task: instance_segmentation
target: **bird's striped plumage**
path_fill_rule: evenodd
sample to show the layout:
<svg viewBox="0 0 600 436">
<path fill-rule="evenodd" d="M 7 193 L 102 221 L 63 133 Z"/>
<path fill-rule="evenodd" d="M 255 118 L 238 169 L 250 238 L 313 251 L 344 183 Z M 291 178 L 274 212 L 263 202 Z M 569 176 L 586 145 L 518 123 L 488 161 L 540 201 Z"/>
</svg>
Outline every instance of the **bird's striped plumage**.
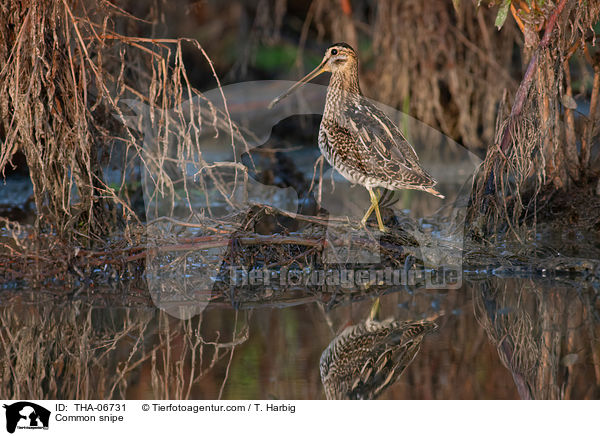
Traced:
<svg viewBox="0 0 600 436">
<path fill-rule="evenodd" d="M 331 342 L 321 355 L 320 364 L 321 379 L 328 399 L 375 399 L 389 386 L 394 383 L 418 353 L 422 341 L 425 336 L 438 328 L 433 321 L 399 321 L 389 320 L 380 322 L 370 319 L 362 323 L 348 327 Z"/>
<path fill-rule="evenodd" d="M 397 128 L 384 113 L 362 96 L 349 94 L 344 97 L 336 113 L 326 106 L 319 133 L 319 148 L 330 164 L 352 183 L 370 187 L 380 187 L 392 190 L 403 189 L 411 189 L 430 190 L 437 183 L 421 167 L 415 151 Z"/>
</svg>

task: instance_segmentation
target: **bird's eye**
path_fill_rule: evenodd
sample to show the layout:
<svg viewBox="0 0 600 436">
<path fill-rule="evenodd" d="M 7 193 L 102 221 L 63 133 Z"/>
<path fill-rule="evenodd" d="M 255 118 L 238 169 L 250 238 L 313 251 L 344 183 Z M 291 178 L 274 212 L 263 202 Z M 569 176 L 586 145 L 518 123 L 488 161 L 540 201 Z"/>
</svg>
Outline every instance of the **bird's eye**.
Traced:
<svg viewBox="0 0 600 436">
<path fill-rule="evenodd" d="M 331 52 L 332 55 L 336 55 L 338 52 L 338 50 L 336 49 L 332 49 Z"/>
</svg>

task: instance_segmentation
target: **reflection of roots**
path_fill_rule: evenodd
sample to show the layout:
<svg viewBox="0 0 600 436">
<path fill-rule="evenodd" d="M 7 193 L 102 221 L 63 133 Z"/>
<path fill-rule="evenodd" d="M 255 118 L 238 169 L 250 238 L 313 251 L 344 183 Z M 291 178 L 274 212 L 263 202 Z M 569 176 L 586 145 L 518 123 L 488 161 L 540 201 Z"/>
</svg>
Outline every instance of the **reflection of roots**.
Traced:
<svg viewBox="0 0 600 436">
<path fill-rule="evenodd" d="M 534 339 L 534 324 L 529 313 L 522 306 L 522 295 L 508 292 L 496 292 L 484 284 L 481 292 L 477 292 L 474 296 L 475 314 L 479 322 L 483 326 L 492 342 L 497 346 L 502 363 L 513 373 L 526 378 L 530 378 L 534 376 L 538 365 L 540 348 Z"/>
<path fill-rule="evenodd" d="M 577 376 L 589 379 L 582 385 L 588 390 L 590 375 L 579 369 L 576 373 L 572 369 L 573 365 L 586 359 L 585 352 L 591 354 L 597 386 L 600 386 L 600 364 L 596 339 L 598 335 L 597 321 L 593 322 L 594 310 L 589 302 L 582 302 L 581 296 L 568 288 L 556 289 L 543 289 L 533 281 L 525 283 L 509 280 L 485 282 L 478 289 L 474 288 L 473 301 L 476 317 L 486 331 L 489 338 L 496 346 L 502 363 L 511 373 L 522 399 L 548 399 L 571 398 Z M 590 391 L 578 393 L 577 398 L 584 398 Z"/>
<path fill-rule="evenodd" d="M 186 399 L 201 385 L 199 381 L 207 376 L 214 383 L 221 383 L 220 376 L 213 377 L 213 370 L 217 364 L 223 365 L 235 347 L 247 339 L 247 328 L 236 327 L 236 318 L 229 325 L 220 317 L 217 327 L 210 325 L 211 319 L 175 320 L 161 311 L 141 309 L 98 308 L 76 302 L 65 306 L 42 304 L 21 305 L 16 302 L 0 308 L 0 341 L 3 351 L 0 367 L 0 398 L 22 397 L 44 399 L 68 398 L 79 399 L 122 399 L 148 395 L 148 384 L 153 398 L 167 398 Z"/>
</svg>

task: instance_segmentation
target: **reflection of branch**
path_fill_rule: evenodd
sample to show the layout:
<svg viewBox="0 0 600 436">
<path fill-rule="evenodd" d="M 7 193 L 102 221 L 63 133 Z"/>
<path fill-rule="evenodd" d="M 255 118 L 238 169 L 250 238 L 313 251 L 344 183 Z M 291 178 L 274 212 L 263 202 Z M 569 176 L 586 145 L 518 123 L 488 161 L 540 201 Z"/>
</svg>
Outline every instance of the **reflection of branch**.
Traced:
<svg viewBox="0 0 600 436">
<path fill-rule="evenodd" d="M 235 349 L 235 344 L 231 347 L 229 359 L 227 364 L 224 378 L 219 391 L 218 399 L 221 400 L 224 389 L 228 378 L 233 357 Z M 239 311 L 235 311 L 235 316 L 233 334 L 233 342 L 237 341 L 236 340 L 236 329 L 238 318 Z"/>
<path fill-rule="evenodd" d="M 588 330 L 589 338 L 591 345 L 592 359 L 594 368 L 594 372 L 596 381 L 596 386 L 600 389 L 600 347 L 597 346 L 598 342 L 595 332 L 593 304 L 590 300 L 590 296 L 589 293 L 586 297 L 586 310 L 587 314 L 585 322 L 586 326 Z"/>
<path fill-rule="evenodd" d="M 530 388 L 523 375 L 518 372 L 515 368 L 509 368 L 510 371 L 516 386 L 519 393 L 520 398 L 524 400 L 529 400 L 533 399 L 532 397 Z M 508 337 L 505 337 L 499 345 L 498 347 L 498 351 L 504 354 L 504 358 L 506 362 L 513 362 L 513 354 L 514 346 Z"/>
<path fill-rule="evenodd" d="M 481 291 L 474 295 L 473 301 L 475 310 L 475 316 L 479 322 L 487 332 L 488 336 L 496 346 L 500 359 L 504 365 L 510 372 L 518 392 L 521 399 L 532 399 L 533 397 L 530 386 L 524 373 L 524 368 L 518 362 L 516 345 L 515 340 L 516 336 L 521 333 L 514 330 L 515 322 L 509 322 L 505 315 L 500 314 L 500 308 L 506 305 L 506 300 L 499 300 L 495 290 L 492 288 L 490 283 L 484 282 L 481 285 Z M 506 298 L 509 293 L 496 290 L 500 292 L 500 298 Z"/>
<path fill-rule="evenodd" d="M 491 279 L 473 287 L 473 301 L 475 317 L 485 330 L 491 342 L 496 346 L 501 362 L 510 372 L 521 399 L 562 399 L 596 397 L 599 384 L 594 383 L 595 375 L 600 381 L 600 366 L 592 366 L 590 361 L 598 359 L 597 335 L 594 314 L 593 290 L 582 291 L 554 284 L 547 286 L 536 280 L 525 280 L 521 279 Z M 586 363 L 578 361 L 584 355 Z"/>
<path fill-rule="evenodd" d="M 113 395 L 119 384 L 126 381 L 125 376 L 130 373 L 139 366 L 147 361 L 152 355 L 154 353 L 160 349 L 161 344 L 155 346 L 148 352 L 142 354 L 142 356 L 132 363 L 133 356 L 136 356 L 141 347 L 140 346 L 143 342 L 144 337 L 143 333 L 147 330 L 148 325 L 146 323 L 139 335 L 130 335 L 133 337 L 137 337 L 136 341 L 131 349 L 127 359 L 120 368 L 121 365 L 117 366 L 117 376 L 114 381 L 107 397 L 105 398 L 114 398 Z M 108 348 L 104 354 L 111 352 L 114 354 L 119 341 L 126 336 L 130 336 L 127 329 L 123 331 L 112 339 L 110 348 Z M 102 356 L 97 360 L 101 361 L 103 356 Z M 130 329 L 132 330 L 134 326 Z"/>
</svg>

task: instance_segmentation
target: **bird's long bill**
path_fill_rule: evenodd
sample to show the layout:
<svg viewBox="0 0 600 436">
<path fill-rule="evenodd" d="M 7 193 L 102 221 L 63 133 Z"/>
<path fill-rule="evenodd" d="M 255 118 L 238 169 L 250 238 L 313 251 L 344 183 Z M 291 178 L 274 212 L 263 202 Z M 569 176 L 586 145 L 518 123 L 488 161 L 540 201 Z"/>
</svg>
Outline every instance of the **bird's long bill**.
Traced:
<svg viewBox="0 0 600 436">
<path fill-rule="evenodd" d="M 268 107 L 270 109 L 276 104 L 295 91 L 303 85 L 316 77 L 325 71 L 324 67 L 327 61 L 325 59 L 322 63 L 311 72 L 301 79 L 291 87 L 285 92 L 280 95 L 273 100 L 271 102 Z"/>
</svg>

